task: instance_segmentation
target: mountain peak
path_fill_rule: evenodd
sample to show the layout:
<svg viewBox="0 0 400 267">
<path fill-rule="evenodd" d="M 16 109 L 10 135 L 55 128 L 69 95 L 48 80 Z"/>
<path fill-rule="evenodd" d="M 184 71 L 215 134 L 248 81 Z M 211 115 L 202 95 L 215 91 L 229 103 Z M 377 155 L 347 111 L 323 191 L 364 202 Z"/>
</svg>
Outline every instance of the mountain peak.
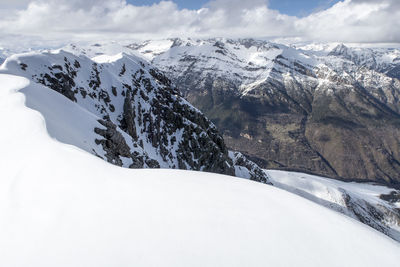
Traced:
<svg viewBox="0 0 400 267">
<path fill-rule="evenodd" d="M 344 56 L 348 55 L 349 51 L 349 48 L 342 43 L 338 45 L 334 48 L 332 50 L 329 54 L 329 55 L 338 56 L 344 55 Z"/>
</svg>

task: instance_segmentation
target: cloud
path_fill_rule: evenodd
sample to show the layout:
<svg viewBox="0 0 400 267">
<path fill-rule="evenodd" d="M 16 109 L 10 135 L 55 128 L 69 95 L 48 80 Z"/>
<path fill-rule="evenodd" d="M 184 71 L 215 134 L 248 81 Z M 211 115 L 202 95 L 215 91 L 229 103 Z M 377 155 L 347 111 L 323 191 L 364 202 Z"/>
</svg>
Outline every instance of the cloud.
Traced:
<svg viewBox="0 0 400 267">
<path fill-rule="evenodd" d="M 2 8 L 3 9 L 22 8 L 27 6 L 27 4 L 32 0 L 0 0 L 0 5 Z"/>
<path fill-rule="evenodd" d="M 295 23 L 297 33 L 311 39 L 315 39 L 323 41 L 362 42 L 400 42 L 400 32 L 398 31 L 400 24 L 399 18 L 400 16 L 400 3 L 396 0 L 347 0 L 338 3 L 329 9 L 312 14 L 307 17 L 297 20 Z"/>
<path fill-rule="evenodd" d="M 49 42 L 53 44 L 73 41 L 147 39 L 181 36 L 194 37 L 253 37 L 257 38 L 274 37 L 296 37 L 302 40 L 348 42 L 400 42 L 399 22 L 400 12 L 400 1 L 394 0 L 344 0 L 325 10 L 315 12 L 304 18 L 299 18 L 282 14 L 275 10 L 269 9 L 267 0 L 212 0 L 202 8 L 198 10 L 179 9 L 177 5 L 170 1 L 165 1 L 149 6 L 136 6 L 129 4 L 124 0 L 42 0 L 18 1 L 0 0 L 0 4 L 8 7 L 7 11 L 0 15 L 0 32 L 3 44 L 19 35 L 25 40 L 34 39 L 36 44 Z"/>
</svg>

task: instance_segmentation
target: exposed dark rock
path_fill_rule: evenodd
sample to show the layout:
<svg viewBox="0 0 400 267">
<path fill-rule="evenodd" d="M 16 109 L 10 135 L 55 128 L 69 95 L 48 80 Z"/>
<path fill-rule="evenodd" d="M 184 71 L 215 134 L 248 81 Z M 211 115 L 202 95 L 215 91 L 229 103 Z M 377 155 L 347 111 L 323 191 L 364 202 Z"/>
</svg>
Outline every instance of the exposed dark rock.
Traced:
<svg viewBox="0 0 400 267">
<path fill-rule="evenodd" d="M 380 198 L 386 201 L 393 203 L 400 202 L 400 192 L 398 191 L 393 191 L 389 194 L 384 194 L 380 195 Z"/>
<path fill-rule="evenodd" d="M 123 76 L 124 75 L 126 71 L 126 67 L 125 64 L 123 64 L 121 70 L 119 74 L 119 76 Z"/>
<path fill-rule="evenodd" d="M 105 139 L 96 139 L 96 144 L 102 144 L 103 149 L 106 153 L 105 155 L 108 162 L 112 163 L 119 166 L 122 166 L 122 161 L 119 156 L 131 158 L 131 154 L 129 146 L 126 143 L 125 139 L 121 133 L 116 130 L 116 125 L 109 121 L 99 120 L 99 123 L 103 125 L 106 129 L 95 128 L 94 131 Z"/>
<path fill-rule="evenodd" d="M 232 160 L 233 158 L 233 163 L 235 166 L 244 167 L 248 170 L 250 170 L 250 179 L 255 181 L 264 183 L 271 184 L 268 179 L 268 177 L 266 176 L 264 171 L 255 163 L 246 158 L 244 155 L 239 152 L 232 152 L 231 155 Z"/>
<path fill-rule="evenodd" d="M 117 95 L 116 87 L 114 86 L 112 86 L 112 93 L 114 96 L 118 96 Z"/>
<path fill-rule="evenodd" d="M 28 66 L 28 65 L 24 63 L 20 63 L 21 69 L 25 71 L 26 71 L 26 70 Z"/>
</svg>

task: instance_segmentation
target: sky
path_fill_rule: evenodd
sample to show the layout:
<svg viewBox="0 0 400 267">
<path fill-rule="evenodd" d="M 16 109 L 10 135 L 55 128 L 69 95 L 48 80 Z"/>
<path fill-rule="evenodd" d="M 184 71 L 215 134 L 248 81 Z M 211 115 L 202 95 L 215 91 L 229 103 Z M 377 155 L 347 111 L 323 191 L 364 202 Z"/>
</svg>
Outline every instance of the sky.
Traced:
<svg viewBox="0 0 400 267">
<path fill-rule="evenodd" d="M 0 47 L 21 46 L 47 46 L 80 41 L 136 40 L 157 39 L 176 37 L 208 38 L 213 37 L 242 38 L 257 38 L 279 40 L 290 42 L 394 43 L 400 43 L 400 0 L 209 0 L 189 1 L 177 0 L 171 1 L 137 0 L 0 0 Z"/>
<path fill-rule="evenodd" d="M 280 13 L 288 15 L 297 16 L 304 16 L 309 14 L 314 11 L 330 7 L 336 3 L 340 0 L 268 0 L 269 8 L 278 10 Z M 176 0 L 174 1 L 180 9 L 199 9 L 205 6 L 209 2 L 206 0 Z M 127 2 L 133 5 L 151 5 L 160 1 L 156 0 L 128 0 Z"/>
</svg>

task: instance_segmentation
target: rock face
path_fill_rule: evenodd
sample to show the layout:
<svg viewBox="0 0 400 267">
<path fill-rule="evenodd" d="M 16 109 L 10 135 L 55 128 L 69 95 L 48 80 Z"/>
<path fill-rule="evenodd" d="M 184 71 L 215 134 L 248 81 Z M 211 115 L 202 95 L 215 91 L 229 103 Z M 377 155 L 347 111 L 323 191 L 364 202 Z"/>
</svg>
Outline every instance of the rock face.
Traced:
<svg viewBox="0 0 400 267">
<path fill-rule="evenodd" d="M 237 176 L 267 183 L 267 175 L 261 175 L 261 168 L 244 158 L 239 162 L 231 155 L 216 127 L 204 115 L 185 100 L 165 75 L 141 59 L 131 55 L 120 54 L 113 57 L 105 56 L 92 60 L 83 55 L 79 56 L 63 51 L 54 51 L 49 53 L 38 53 L 12 56 L 4 63 L 2 72 L 26 77 L 34 82 L 39 83 L 63 95 L 97 118 L 98 124 L 93 130 L 94 146 L 86 149 L 92 153 L 115 165 L 133 168 L 175 168 L 211 172 Z"/>
<path fill-rule="evenodd" d="M 273 168 L 309 172 L 336 178 L 379 181 L 393 185 L 400 185 L 400 71 L 400 51 L 395 49 L 365 49 L 351 48 L 341 45 L 328 52 L 297 49 L 278 44 L 248 39 L 244 40 L 214 39 L 206 40 L 166 40 L 159 46 L 164 49 L 154 49 L 158 43 L 149 41 L 141 44 L 131 45 L 130 48 L 139 51 L 160 69 L 164 71 L 181 90 L 188 101 L 201 110 L 211 119 L 224 134 L 225 141 L 230 149 L 240 151 L 265 168 Z"/>
</svg>

